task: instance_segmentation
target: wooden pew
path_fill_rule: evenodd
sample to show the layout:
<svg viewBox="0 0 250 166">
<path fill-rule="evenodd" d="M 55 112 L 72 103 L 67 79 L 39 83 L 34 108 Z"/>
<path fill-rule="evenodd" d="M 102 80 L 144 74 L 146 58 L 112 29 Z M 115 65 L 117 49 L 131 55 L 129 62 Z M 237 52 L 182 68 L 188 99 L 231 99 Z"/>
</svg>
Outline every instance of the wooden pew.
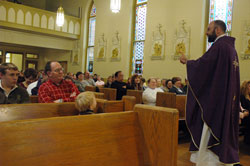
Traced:
<svg viewBox="0 0 250 166">
<path fill-rule="evenodd" d="M 180 120 L 185 120 L 186 101 L 186 95 L 177 95 L 173 93 L 162 92 L 158 92 L 157 94 L 156 105 L 157 106 L 173 108 L 177 108 L 179 112 L 179 116 Z"/>
<path fill-rule="evenodd" d="M 33 95 L 31 96 L 30 97 L 30 102 L 33 103 L 38 103 L 38 96 Z"/>
<path fill-rule="evenodd" d="M 129 111 L 133 110 L 134 107 L 136 103 L 136 100 L 134 96 L 123 96 L 122 100 L 117 101 L 115 100 L 99 100 L 97 103 L 97 113 L 103 113 L 118 112 Z"/>
<path fill-rule="evenodd" d="M 104 93 L 104 98 L 108 100 L 116 100 L 116 96 L 117 90 L 112 88 L 99 88 L 100 92 L 103 93 Z"/>
<path fill-rule="evenodd" d="M 177 95 L 176 98 L 176 108 L 179 112 L 180 121 L 181 120 L 185 120 L 186 114 L 186 106 L 187 96 L 183 95 Z"/>
<path fill-rule="evenodd" d="M 129 90 L 128 88 L 127 92 L 127 96 L 135 96 L 136 98 L 136 104 L 142 104 L 143 102 L 142 101 L 142 97 L 143 91 L 135 90 Z"/>
<path fill-rule="evenodd" d="M 97 92 L 93 92 L 96 98 L 99 99 L 104 99 L 104 93 Z"/>
<path fill-rule="evenodd" d="M 86 86 L 85 89 L 85 91 L 89 91 L 96 92 L 96 87 L 94 86 Z"/>
<path fill-rule="evenodd" d="M 176 106 L 176 94 L 172 93 L 164 92 L 159 92 L 157 93 L 156 102 L 156 106 L 167 107 L 171 108 L 175 108 Z"/>
<path fill-rule="evenodd" d="M 76 111 L 75 105 L 76 104 L 72 102 L 68 102 L 66 103 L 43 103 L 23 104 L 10 104 L 0 105 L 0 122 L 5 121 L 18 120 L 29 119 L 46 118 L 50 117 L 67 116 L 78 115 L 79 113 L 77 109 Z"/>
<path fill-rule="evenodd" d="M 75 108 L 75 103 L 73 102 L 68 102 L 64 103 L 45 103 L 23 104 L 10 104 L 0 105 L 0 122 L 6 121 L 17 120 L 29 119 L 46 118 L 53 117 L 78 115 L 79 111 Z M 110 101 L 102 99 L 97 99 L 97 106 L 94 112 L 99 113 L 120 112 L 124 111 L 133 110 L 135 103 L 135 98 L 131 96 L 124 96 L 123 100 L 119 101 Z"/>
<path fill-rule="evenodd" d="M 6 166 L 69 166 L 69 165 L 76 166 L 133 166 L 177 166 L 178 110 L 174 109 L 143 105 L 136 105 L 135 110 L 121 113 L 99 114 L 92 115 L 74 116 L 39 119 L 17 121 L 5 122 L 0 122 L 0 159 L 1 165 Z"/>
</svg>

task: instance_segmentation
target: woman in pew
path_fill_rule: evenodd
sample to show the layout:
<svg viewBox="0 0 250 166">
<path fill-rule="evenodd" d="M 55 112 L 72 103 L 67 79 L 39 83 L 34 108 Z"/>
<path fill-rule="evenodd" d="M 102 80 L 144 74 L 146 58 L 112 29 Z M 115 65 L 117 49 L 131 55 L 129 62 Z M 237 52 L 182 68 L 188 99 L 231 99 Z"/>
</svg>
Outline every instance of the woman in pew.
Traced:
<svg viewBox="0 0 250 166">
<path fill-rule="evenodd" d="M 250 106 L 250 81 L 244 81 L 241 87 L 241 94 L 240 99 L 241 105 L 243 109 L 242 114 L 243 112 L 242 124 L 245 128 L 244 135 L 244 141 L 246 144 L 250 144 L 250 118 L 249 114 Z"/>
<path fill-rule="evenodd" d="M 127 84 L 127 89 L 138 90 L 143 90 L 143 88 L 141 86 L 141 82 L 140 77 L 136 74 L 134 74 L 131 79 L 131 84 Z"/>
<path fill-rule="evenodd" d="M 113 82 L 112 76 L 109 76 L 105 85 L 103 86 L 106 88 L 111 88 L 112 80 Z"/>
<path fill-rule="evenodd" d="M 77 97 L 75 103 L 75 105 L 79 112 L 79 115 L 83 115 L 94 114 L 94 111 L 93 111 L 96 107 L 96 99 L 94 93 L 89 91 L 85 91 L 87 92 L 80 93 Z"/>
<path fill-rule="evenodd" d="M 156 100 L 157 92 L 163 92 L 163 90 L 159 88 L 157 88 L 157 83 L 155 78 L 150 78 L 148 81 L 148 87 L 143 93 L 143 97 L 142 95 L 143 101 L 143 103 L 149 105 L 154 105 L 152 106 L 156 105 Z"/>
<path fill-rule="evenodd" d="M 25 81 L 20 83 L 19 82 L 19 86 L 24 87 L 22 88 L 27 89 L 28 85 L 29 85 L 37 80 L 38 73 L 35 69 L 31 68 L 27 68 L 24 72 L 24 77 Z"/>
</svg>

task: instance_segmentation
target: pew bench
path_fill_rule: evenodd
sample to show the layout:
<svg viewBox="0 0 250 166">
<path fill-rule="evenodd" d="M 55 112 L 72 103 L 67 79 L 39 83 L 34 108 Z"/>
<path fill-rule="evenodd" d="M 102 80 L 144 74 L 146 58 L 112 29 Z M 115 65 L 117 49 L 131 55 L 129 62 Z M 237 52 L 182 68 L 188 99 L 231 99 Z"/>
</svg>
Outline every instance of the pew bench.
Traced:
<svg viewBox="0 0 250 166">
<path fill-rule="evenodd" d="M 143 105 L 136 105 L 134 111 L 130 111 L 117 113 L 61 117 L 3 122 L 0 122 L 0 163 L 4 166 L 98 166 L 177 166 L 178 118 L 178 111 L 175 109 Z"/>
<path fill-rule="evenodd" d="M 128 89 L 127 92 L 126 96 L 127 95 L 128 96 L 132 96 L 136 97 L 136 104 L 142 104 L 143 102 L 142 97 L 143 91 L 137 90 L 132 90 Z"/>
<path fill-rule="evenodd" d="M 176 108 L 179 112 L 179 119 L 181 120 L 185 120 L 186 101 L 187 97 L 186 95 L 177 95 L 173 93 L 163 92 L 158 92 L 157 95 L 156 102 L 156 106 L 167 107 L 172 108 Z"/>
<path fill-rule="evenodd" d="M 117 90 L 112 88 L 101 88 L 100 86 L 99 91 L 102 93 L 104 93 L 104 99 L 111 100 L 116 100 Z"/>
<path fill-rule="evenodd" d="M 69 116 L 78 115 L 79 111 L 75 108 L 75 103 L 73 102 L 67 102 L 63 103 L 44 103 L 22 104 L 8 104 L 0 105 L 0 122 L 6 121 L 17 120 L 31 119 L 44 118 L 54 117 L 65 116 Z M 124 96 L 122 101 L 110 101 L 102 99 L 96 99 L 97 101 L 97 106 L 94 112 L 99 113 L 120 112 L 133 110 L 135 103 L 135 98 L 131 96 Z"/>
</svg>

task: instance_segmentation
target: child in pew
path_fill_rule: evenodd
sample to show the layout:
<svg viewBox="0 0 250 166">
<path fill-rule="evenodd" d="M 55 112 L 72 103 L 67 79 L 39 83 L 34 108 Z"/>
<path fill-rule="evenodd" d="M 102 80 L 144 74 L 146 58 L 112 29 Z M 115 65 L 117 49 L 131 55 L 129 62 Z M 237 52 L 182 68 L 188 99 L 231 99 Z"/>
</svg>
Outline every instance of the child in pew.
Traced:
<svg viewBox="0 0 250 166">
<path fill-rule="evenodd" d="M 75 104 L 76 107 L 79 111 L 79 115 L 95 114 L 94 113 L 93 111 L 96 107 L 96 99 L 94 93 L 89 91 L 85 91 L 87 92 L 83 92 L 78 95 L 76 99 Z"/>
</svg>

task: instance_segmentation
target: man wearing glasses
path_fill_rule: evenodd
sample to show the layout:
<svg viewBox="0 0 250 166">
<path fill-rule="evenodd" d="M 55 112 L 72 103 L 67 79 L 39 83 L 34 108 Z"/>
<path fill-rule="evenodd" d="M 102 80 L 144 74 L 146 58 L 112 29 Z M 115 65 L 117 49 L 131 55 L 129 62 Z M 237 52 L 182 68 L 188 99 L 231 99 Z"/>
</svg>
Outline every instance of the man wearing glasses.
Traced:
<svg viewBox="0 0 250 166">
<path fill-rule="evenodd" d="M 73 102 L 79 93 L 78 89 L 77 88 L 73 83 L 65 81 L 63 78 L 64 72 L 63 74 L 63 69 L 59 62 L 54 61 L 47 62 L 46 66 L 45 67 L 45 74 L 48 75 L 48 81 L 42 84 L 39 89 L 38 94 L 39 102 L 42 103 L 52 103 L 69 102 Z"/>
<path fill-rule="evenodd" d="M 19 72 L 17 66 L 12 63 L 4 63 L 0 65 L 0 104 L 12 104 L 29 103 L 29 96 L 26 90 L 23 88 L 16 85 L 18 80 Z"/>
</svg>

